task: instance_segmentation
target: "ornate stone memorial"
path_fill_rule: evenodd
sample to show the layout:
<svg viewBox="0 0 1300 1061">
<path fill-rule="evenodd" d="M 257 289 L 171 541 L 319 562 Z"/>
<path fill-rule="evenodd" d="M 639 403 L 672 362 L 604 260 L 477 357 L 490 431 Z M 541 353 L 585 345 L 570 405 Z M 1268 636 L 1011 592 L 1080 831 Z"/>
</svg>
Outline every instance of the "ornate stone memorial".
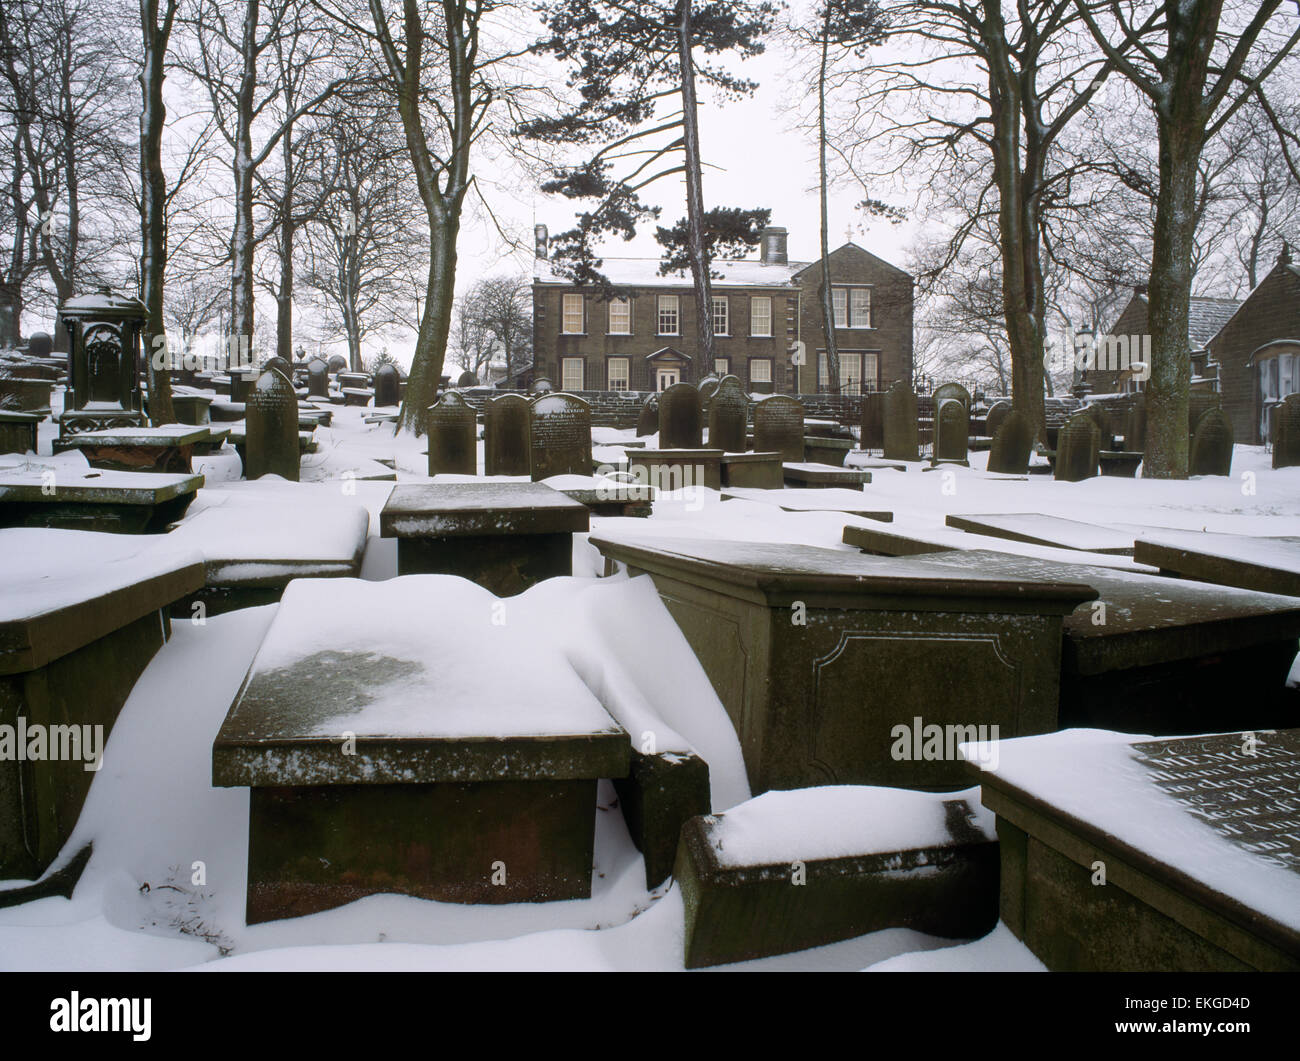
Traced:
<svg viewBox="0 0 1300 1061">
<path fill-rule="evenodd" d="M 427 410 L 425 421 L 428 438 L 428 474 L 432 476 L 445 473 L 468 475 L 477 475 L 476 425 L 477 419 L 474 409 L 456 392 L 445 392 Z"/>
<path fill-rule="evenodd" d="M 140 380 L 141 330 L 147 315 L 146 307 L 139 299 L 119 297 L 107 293 L 71 299 L 64 303 L 59 314 L 71 340 L 70 375 L 60 427 L 61 437 L 107 428 L 136 427 L 145 425 Z"/>
<path fill-rule="evenodd" d="M 541 395 L 533 399 L 528 408 L 529 474 L 534 482 L 557 475 L 590 475 L 592 470 L 591 424 L 590 407 L 587 402 L 573 395 L 561 392 Z"/>
</svg>

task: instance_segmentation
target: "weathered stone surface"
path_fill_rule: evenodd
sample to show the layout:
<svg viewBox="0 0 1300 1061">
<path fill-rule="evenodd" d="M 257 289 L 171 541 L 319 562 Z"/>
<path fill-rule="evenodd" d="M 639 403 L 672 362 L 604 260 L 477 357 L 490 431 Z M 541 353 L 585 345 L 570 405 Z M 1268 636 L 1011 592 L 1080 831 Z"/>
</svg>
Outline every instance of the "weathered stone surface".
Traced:
<svg viewBox="0 0 1300 1061">
<path fill-rule="evenodd" d="M 727 453 L 720 459 L 721 486 L 730 487 L 756 488 L 764 490 L 780 490 L 784 485 L 783 463 L 778 453 Z"/>
<path fill-rule="evenodd" d="M 1033 434 L 1027 418 L 1003 402 L 994 407 L 994 411 L 1003 405 L 1005 410 L 998 418 L 997 428 L 993 433 L 993 440 L 987 469 L 994 474 L 1027 474 L 1033 446 Z M 990 425 L 994 420 L 992 410 L 989 417 Z"/>
<path fill-rule="evenodd" d="M 537 376 L 528 387 L 529 394 L 540 394 L 550 392 L 554 390 L 554 383 L 547 376 Z"/>
<path fill-rule="evenodd" d="M 1259 537 L 1201 532 L 1151 531 L 1135 542 L 1134 557 L 1137 562 L 1151 565 L 1179 577 L 1271 593 L 1300 596 L 1300 536 Z"/>
<path fill-rule="evenodd" d="M 628 832 L 644 859 L 647 889 L 658 887 L 672 874 L 683 826 L 693 817 L 709 813 L 711 802 L 708 764 L 695 753 L 672 752 L 646 754 L 633 747 L 628 775 L 613 781 Z"/>
<path fill-rule="evenodd" d="M 392 407 L 400 405 L 400 374 L 396 366 L 392 364 L 384 364 L 379 367 L 375 373 L 373 381 L 375 407 Z"/>
<path fill-rule="evenodd" d="M 1102 450 L 1099 454 L 1100 471 L 1103 476 L 1134 478 L 1143 458 L 1143 453 L 1139 451 L 1120 451 Z"/>
<path fill-rule="evenodd" d="M 883 457 L 888 460 L 919 461 L 918 422 L 916 397 L 911 387 L 902 381 L 897 381 L 889 389 L 885 397 Z"/>
<path fill-rule="evenodd" d="M 1014 580 L 977 574 L 948 580 L 921 573 L 906 560 L 876 558 L 817 548 L 694 539 L 650 540 L 592 535 L 591 544 L 635 573 L 647 572 L 709 676 L 740 737 L 752 791 L 834 784 L 938 787 L 959 784 L 964 776 L 956 760 L 895 759 L 893 730 L 918 718 L 941 727 L 998 726 L 1002 737 L 1056 728 L 1062 617 L 1097 594 L 1090 587 L 1065 580 Z M 803 602 L 805 622 L 789 637 L 796 602 Z"/>
<path fill-rule="evenodd" d="M 729 821 L 745 816 L 747 828 L 783 831 L 789 824 L 778 816 L 790 803 L 815 805 L 815 793 L 784 793 L 770 814 L 764 814 L 755 800 L 722 814 L 692 819 L 684 828 L 674 875 L 685 902 L 685 967 L 700 968 L 807 949 L 889 928 L 905 928 L 951 938 L 976 938 L 989 931 L 998 920 L 998 849 L 987 814 L 960 800 L 922 792 L 886 796 L 877 789 L 825 788 L 827 813 L 842 813 L 850 797 L 859 806 L 861 815 L 852 827 L 860 836 L 861 853 L 827 858 L 812 841 L 782 844 L 767 863 L 738 862 L 729 856 Z M 902 850 L 867 835 L 872 814 L 897 815 L 904 800 L 911 819 L 928 824 L 939 817 L 942 827 L 924 829 L 924 840 Z M 825 828 L 825 822 L 807 821 L 810 833 Z"/>
<path fill-rule="evenodd" d="M 711 402 L 719 388 L 720 380 L 716 375 L 710 374 L 699 381 L 698 388 L 700 395 L 702 409 L 706 417 Z"/>
<path fill-rule="evenodd" d="M 398 538 L 398 574 L 455 574 L 470 579 L 499 596 L 515 595 L 542 579 L 572 574 L 572 534 L 589 529 L 589 513 L 587 507 L 540 483 L 477 483 L 395 487 L 380 515 L 381 536 Z"/>
<path fill-rule="evenodd" d="M 1078 482 L 1095 476 L 1098 472 L 1100 434 L 1095 419 L 1085 411 L 1081 411 L 1070 418 L 1059 431 L 1054 476 L 1059 481 Z"/>
<path fill-rule="evenodd" d="M 1124 450 L 1142 452 L 1145 448 L 1146 424 L 1146 398 L 1144 393 L 1140 392 L 1133 397 L 1132 404 L 1127 415 L 1124 426 L 1125 437 Z"/>
<path fill-rule="evenodd" d="M 159 474 L 139 472 L 85 471 L 60 470 L 50 483 L 40 466 L 0 471 L 0 527 L 42 527 L 122 533 L 159 533 L 182 516 L 204 481 L 203 475 Z"/>
<path fill-rule="evenodd" d="M 701 448 L 703 422 L 700 392 L 694 385 L 683 382 L 668 387 L 659 394 L 659 445 L 664 449 Z"/>
<path fill-rule="evenodd" d="M 310 397 L 328 397 L 328 385 L 329 367 L 327 362 L 319 358 L 313 358 L 307 364 L 307 379 L 308 393 Z"/>
<path fill-rule="evenodd" d="M 932 395 L 934 406 L 936 410 L 944 400 L 959 400 L 968 413 L 971 407 L 971 396 L 968 390 L 961 384 L 951 382 L 940 385 L 933 390 Z"/>
<path fill-rule="evenodd" d="M 739 378 L 729 374 L 716 383 L 709 407 L 708 418 L 710 448 L 722 449 L 727 453 L 739 454 L 745 452 L 746 446 L 748 400 L 743 392 Z"/>
<path fill-rule="evenodd" d="M 774 451 L 780 453 L 784 462 L 802 462 L 804 458 L 804 412 L 802 404 L 794 398 L 784 395 L 773 395 L 756 401 L 754 408 L 754 450 L 764 452 Z"/>
<path fill-rule="evenodd" d="M 528 408 L 529 455 L 529 473 L 535 482 L 557 475 L 590 475 L 592 468 L 591 424 L 590 405 L 582 399 L 566 393 L 541 394 L 530 402 Z"/>
<path fill-rule="evenodd" d="M 983 804 L 997 815 L 1001 854 L 1001 919 L 1052 971 L 1181 971 L 1300 970 L 1300 853 L 1296 847 L 1295 773 L 1300 767 L 1300 734 L 1288 730 L 1247 736 L 1240 734 L 1144 742 L 1109 734 L 1058 734 L 1002 746 L 998 768 L 980 771 Z M 1105 868 L 1104 887 L 1097 884 L 1098 867 Z"/>
<path fill-rule="evenodd" d="M 105 294 L 70 299 L 60 308 L 60 316 L 70 337 L 69 378 L 60 425 L 60 436 L 65 438 L 84 430 L 144 423 L 139 367 L 140 334 L 146 315 L 144 304 L 135 298 L 122 298 Z"/>
<path fill-rule="evenodd" d="M 1287 724 L 1295 715 L 1285 685 L 1300 634 L 1300 600 L 1088 564 L 1068 564 L 979 550 L 943 552 L 916 562 L 922 565 L 1018 577 L 1055 577 L 1090 584 L 1100 595 L 1097 601 L 1082 605 L 1064 621 L 1060 718 L 1061 728 L 1107 729 L 1164 736 L 1231 730 L 1257 730 Z"/>
<path fill-rule="evenodd" d="M 115 470 L 192 474 L 192 454 L 196 444 L 206 441 L 210 436 L 210 428 L 205 425 L 178 424 L 150 427 L 130 427 L 81 432 L 65 440 L 66 446 L 80 450 L 91 467 Z"/>
<path fill-rule="evenodd" d="M 1039 513 L 989 513 L 974 515 L 949 514 L 946 518 L 946 525 L 971 533 L 1058 548 L 1118 555 L 1132 555 L 1135 536 L 1147 528 L 1132 526 L 1110 527 Z"/>
<path fill-rule="evenodd" d="M 721 489 L 721 462 L 724 452 L 719 449 L 692 448 L 688 449 L 639 449 L 630 452 L 628 469 L 636 482 L 660 490 L 669 491 L 703 486 L 712 489 Z"/>
<path fill-rule="evenodd" d="M 860 434 L 860 445 L 863 450 L 880 450 L 884 448 L 886 396 L 884 392 L 873 391 L 863 395 Z"/>
<path fill-rule="evenodd" d="M 252 480 L 271 473 L 288 480 L 298 481 L 300 456 L 298 433 L 297 400 L 289 379 L 274 368 L 259 376 L 248 397 L 246 413 L 245 478 Z"/>
<path fill-rule="evenodd" d="M 813 463 L 788 463 L 783 463 L 783 477 L 786 485 L 797 488 L 836 488 L 861 489 L 872 479 L 871 472 L 856 468 L 845 468 Z"/>
<path fill-rule="evenodd" d="M 641 437 L 655 434 L 659 429 L 658 398 L 652 394 L 642 403 L 639 413 L 636 428 L 636 436 Z"/>
<path fill-rule="evenodd" d="M 476 374 L 471 371 L 465 369 L 458 378 L 456 386 L 460 388 L 476 387 L 480 383 Z"/>
<path fill-rule="evenodd" d="M 95 749 L 103 753 L 117 715 L 146 665 L 169 635 L 167 606 L 202 583 L 202 557 L 184 550 L 160 551 L 136 539 L 78 531 L 11 529 L 0 531 L 0 583 L 6 587 L 0 609 L 0 724 L 30 751 L 29 741 L 19 737 L 19 727 L 45 738 L 46 757 L 18 760 L 11 752 L 0 757 L 0 879 L 34 879 L 53 861 L 72 832 L 98 766 L 92 768 Z M 56 547 L 60 554 L 60 592 L 50 595 L 51 571 L 32 560 Z M 95 726 L 100 726 L 104 744 L 95 740 Z M 55 740 L 61 752 L 56 758 L 49 749 Z M 99 760 L 112 769 L 112 756 Z"/>
<path fill-rule="evenodd" d="M 33 357 L 50 357 L 52 353 L 53 343 L 50 335 L 42 331 L 32 332 L 28 339 L 28 353 Z"/>
<path fill-rule="evenodd" d="M 527 399 L 517 394 L 505 394 L 489 400 L 484 407 L 485 475 L 499 475 L 520 476 L 529 474 L 530 467 L 529 404 Z"/>
<path fill-rule="evenodd" d="M 996 436 L 997 430 L 1012 411 L 1012 404 L 1006 400 L 996 402 L 989 409 L 985 417 L 985 435 L 991 438 Z"/>
<path fill-rule="evenodd" d="M 0 453 L 17 453 L 36 452 L 37 444 L 37 426 L 44 417 L 38 414 L 4 410 L 0 410 Z"/>
<path fill-rule="evenodd" d="M 348 367 L 348 362 L 346 358 L 338 354 L 330 356 L 327 362 L 328 371 L 332 374 L 336 374 L 345 371 Z"/>
<path fill-rule="evenodd" d="M 1192 433 L 1189 450 L 1189 475 L 1213 475 L 1230 476 L 1234 438 L 1231 422 L 1221 408 L 1212 408 L 1201 414 Z"/>
<path fill-rule="evenodd" d="M 937 414 L 935 419 L 934 436 L 931 464 L 952 463 L 968 465 L 969 419 L 968 407 L 956 398 L 936 399 Z"/>
<path fill-rule="evenodd" d="M 1109 413 L 1103 405 L 1091 403 L 1082 408 L 1080 412 L 1091 417 L 1098 429 L 1099 443 L 1099 448 L 1109 450 L 1113 448 L 1113 430 Z"/>
<path fill-rule="evenodd" d="M 477 473 L 476 429 L 477 417 L 474 411 L 457 392 L 444 392 L 427 411 L 425 421 L 428 438 L 428 472 L 431 476 L 444 473 L 473 475 Z"/>
<path fill-rule="evenodd" d="M 1276 469 L 1300 465 L 1300 394 L 1289 395 L 1277 408 L 1274 414 L 1274 430 L 1272 442 L 1272 467 Z"/>
<path fill-rule="evenodd" d="M 816 512 L 829 511 L 861 516 L 892 523 L 893 513 L 879 508 L 879 502 L 872 503 L 863 491 L 852 489 L 834 488 L 788 488 L 762 489 L 748 488 L 737 484 L 724 488 L 722 500 L 736 499 L 771 505 L 790 512 Z"/>
<path fill-rule="evenodd" d="M 849 451 L 853 449 L 853 440 L 820 436 L 806 436 L 804 440 L 804 448 L 803 463 L 824 465 L 834 467 L 842 467 Z"/>
</svg>

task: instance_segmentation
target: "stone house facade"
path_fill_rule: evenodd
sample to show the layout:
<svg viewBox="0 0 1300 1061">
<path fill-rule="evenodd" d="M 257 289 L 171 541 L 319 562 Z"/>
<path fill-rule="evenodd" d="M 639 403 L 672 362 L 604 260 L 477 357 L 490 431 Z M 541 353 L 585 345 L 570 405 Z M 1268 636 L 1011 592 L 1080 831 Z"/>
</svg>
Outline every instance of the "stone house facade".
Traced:
<svg viewBox="0 0 1300 1061">
<path fill-rule="evenodd" d="M 603 268 L 622 296 L 605 301 L 596 290 L 579 288 L 555 272 L 546 257 L 545 232 L 540 230 L 533 286 L 535 375 L 545 375 L 563 390 L 659 391 L 676 382 L 697 382 L 710 374 L 735 373 L 748 391 L 762 393 L 817 393 L 827 390 L 824 331 L 820 301 L 821 262 L 788 261 L 786 229 L 768 227 L 761 236 L 759 260 L 715 261 L 711 293 L 717 356 L 714 364 L 702 364 L 695 343 L 697 305 L 689 273 L 659 276 L 657 259 L 605 258 Z M 896 379 L 912 380 L 913 281 L 908 274 L 849 242 L 829 256 L 844 394 L 887 388 Z M 801 341 L 805 352 L 802 365 L 796 352 Z"/>
</svg>

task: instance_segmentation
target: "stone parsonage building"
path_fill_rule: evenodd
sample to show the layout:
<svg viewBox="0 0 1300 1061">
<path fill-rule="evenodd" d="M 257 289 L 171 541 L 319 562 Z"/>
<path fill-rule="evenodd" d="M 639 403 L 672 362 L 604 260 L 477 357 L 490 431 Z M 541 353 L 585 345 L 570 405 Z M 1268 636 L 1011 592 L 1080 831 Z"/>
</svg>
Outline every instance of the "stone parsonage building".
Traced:
<svg viewBox="0 0 1300 1061">
<path fill-rule="evenodd" d="M 548 376 L 566 391 L 603 390 L 659 391 L 679 381 L 696 382 L 711 373 L 737 375 L 749 391 L 765 393 L 816 393 L 826 390 L 825 337 L 820 299 L 822 263 L 788 260 L 786 228 L 770 227 L 762 232 L 759 260 L 713 261 L 712 308 L 717 357 L 714 364 L 701 364 L 695 341 L 697 305 L 689 272 L 660 277 L 658 259 L 604 258 L 603 271 L 626 296 L 604 301 L 596 290 L 579 288 L 554 272 L 548 259 L 546 227 L 539 225 L 533 286 L 535 374 Z M 843 394 L 887 388 L 896 379 L 912 380 L 913 279 L 910 275 L 850 242 L 831 252 L 830 266 Z M 804 343 L 805 364 L 794 365 L 796 342 Z"/>
</svg>

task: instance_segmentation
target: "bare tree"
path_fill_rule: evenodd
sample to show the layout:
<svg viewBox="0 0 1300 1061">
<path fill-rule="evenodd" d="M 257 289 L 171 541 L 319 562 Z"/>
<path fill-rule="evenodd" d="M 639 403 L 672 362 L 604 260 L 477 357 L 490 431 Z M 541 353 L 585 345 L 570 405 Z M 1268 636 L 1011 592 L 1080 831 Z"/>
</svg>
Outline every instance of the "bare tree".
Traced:
<svg viewBox="0 0 1300 1061">
<path fill-rule="evenodd" d="M 500 356 L 504 363 L 507 377 L 513 376 L 532 363 L 533 352 L 532 335 L 533 318 L 530 280 L 522 276 L 485 277 L 476 283 L 462 304 L 462 313 L 468 313 L 492 340 L 492 354 Z"/>
</svg>

